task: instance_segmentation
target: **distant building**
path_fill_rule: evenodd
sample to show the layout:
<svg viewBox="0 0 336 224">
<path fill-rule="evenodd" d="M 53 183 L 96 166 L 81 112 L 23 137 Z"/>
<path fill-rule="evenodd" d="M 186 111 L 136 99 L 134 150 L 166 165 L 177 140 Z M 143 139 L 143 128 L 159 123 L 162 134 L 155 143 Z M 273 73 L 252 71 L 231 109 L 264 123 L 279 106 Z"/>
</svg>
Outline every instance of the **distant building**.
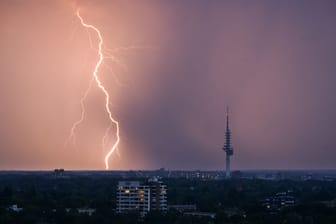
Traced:
<svg viewBox="0 0 336 224">
<path fill-rule="evenodd" d="M 184 215 L 187 215 L 199 217 L 208 217 L 214 219 L 216 215 L 216 213 L 204 212 L 185 212 Z"/>
<path fill-rule="evenodd" d="M 89 208 L 79 208 L 77 209 L 78 213 L 82 214 L 86 214 L 90 216 L 97 211 L 95 210 L 97 209 Z"/>
<path fill-rule="evenodd" d="M 166 211 L 167 209 L 167 186 L 161 181 L 156 177 L 150 178 L 148 184 L 150 188 L 150 208 L 151 210 L 155 210 Z"/>
<path fill-rule="evenodd" d="M 64 172 L 64 169 L 55 169 L 54 172 L 55 177 L 59 177 L 63 176 Z"/>
<path fill-rule="evenodd" d="M 268 209 L 269 210 L 273 211 L 282 209 L 282 208 L 295 205 L 297 203 L 297 199 L 294 197 L 290 195 L 291 191 L 286 191 L 288 192 L 281 192 L 277 193 L 273 196 L 265 199 L 264 201 L 263 199 L 262 205 Z"/>
<path fill-rule="evenodd" d="M 138 181 L 119 181 L 117 188 L 117 209 L 116 207 L 117 212 L 123 212 L 133 210 L 137 210 L 142 213 L 146 213 L 152 210 L 167 211 L 167 187 L 157 178 L 151 178 L 148 182 L 144 184 Z"/>
<path fill-rule="evenodd" d="M 182 204 L 180 205 L 169 205 L 168 208 L 170 210 L 176 210 L 180 212 L 189 212 L 196 211 L 197 209 L 197 208 L 196 204 Z"/>
<path fill-rule="evenodd" d="M 8 210 L 16 212 L 20 212 L 24 209 L 20 207 L 19 208 L 17 204 L 14 204 L 10 206 L 6 209 Z"/>
</svg>

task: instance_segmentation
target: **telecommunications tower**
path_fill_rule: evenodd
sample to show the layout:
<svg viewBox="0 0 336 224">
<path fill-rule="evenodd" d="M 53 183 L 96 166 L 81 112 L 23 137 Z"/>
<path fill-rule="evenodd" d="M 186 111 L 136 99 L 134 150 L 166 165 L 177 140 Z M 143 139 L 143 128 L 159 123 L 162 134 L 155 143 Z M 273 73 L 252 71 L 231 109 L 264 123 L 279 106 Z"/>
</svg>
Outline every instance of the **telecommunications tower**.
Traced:
<svg viewBox="0 0 336 224">
<path fill-rule="evenodd" d="M 226 178 L 230 178 L 231 177 L 230 170 L 230 158 L 233 154 L 233 149 L 231 143 L 231 132 L 229 128 L 229 110 L 227 107 L 226 118 L 226 126 L 225 139 L 225 143 L 223 149 L 226 153 Z"/>
</svg>

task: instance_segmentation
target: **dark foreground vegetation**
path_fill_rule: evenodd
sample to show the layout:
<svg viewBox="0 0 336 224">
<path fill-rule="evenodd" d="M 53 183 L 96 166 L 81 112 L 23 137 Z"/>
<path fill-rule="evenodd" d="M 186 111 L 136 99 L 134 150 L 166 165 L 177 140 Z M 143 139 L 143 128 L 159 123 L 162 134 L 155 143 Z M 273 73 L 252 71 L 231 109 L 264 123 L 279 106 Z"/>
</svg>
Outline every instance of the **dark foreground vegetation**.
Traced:
<svg viewBox="0 0 336 224">
<path fill-rule="evenodd" d="M 213 217 L 200 217 L 192 215 L 188 212 L 171 209 L 166 213 L 152 212 L 142 218 L 136 211 L 125 214 L 119 214 L 114 211 L 116 204 L 115 192 L 117 182 L 122 178 L 106 175 L 77 175 L 56 177 L 51 173 L 34 173 L 16 174 L 9 173 L 0 175 L 0 224 L 34 223 L 47 224 L 60 223 L 64 224 L 109 223 L 133 224 L 137 223 L 170 224 L 179 223 L 183 224 L 194 223 L 262 223 L 311 224 L 319 223 L 336 224 L 336 181 L 321 181 L 315 180 L 301 181 L 285 180 L 275 181 L 238 179 L 232 180 L 214 180 L 208 181 L 180 179 L 162 179 L 168 187 L 168 205 L 196 205 L 194 213 L 203 212 L 216 215 Z M 86 213 L 79 213 L 77 209 L 88 209 L 89 207 L 95 211 L 90 215 Z M 23 210 L 17 211 L 9 208 L 14 205 Z"/>
</svg>

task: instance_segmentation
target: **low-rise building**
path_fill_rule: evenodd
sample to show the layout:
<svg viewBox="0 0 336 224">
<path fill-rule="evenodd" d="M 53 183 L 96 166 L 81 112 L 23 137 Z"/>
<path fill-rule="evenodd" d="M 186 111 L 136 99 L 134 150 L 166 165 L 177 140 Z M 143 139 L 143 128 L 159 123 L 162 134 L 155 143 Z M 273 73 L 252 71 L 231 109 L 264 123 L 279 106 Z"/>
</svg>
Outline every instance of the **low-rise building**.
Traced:
<svg viewBox="0 0 336 224">
<path fill-rule="evenodd" d="M 277 193 L 273 196 L 265 199 L 264 201 L 263 199 L 262 205 L 266 207 L 268 209 L 272 211 L 277 210 L 279 210 L 285 207 L 292 206 L 296 204 L 297 203 L 297 199 L 289 194 L 291 191 L 287 192 L 281 192 Z"/>
<path fill-rule="evenodd" d="M 184 215 L 187 215 L 201 217 L 208 217 L 214 219 L 216 215 L 216 213 L 206 212 L 185 212 Z"/>
<path fill-rule="evenodd" d="M 196 211 L 197 209 L 197 208 L 196 204 L 182 204 L 180 205 L 169 205 L 168 208 L 170 210 L 176 210 L 180 212 L 184 212 L 189 211 L 187 212 Z"/>
<path fill-rule="evenodd" d="M 7 210 L 13 211 L 16 212 L 20 212 L 24 209 L 20 207 L 19 208 L 17 204 L 14 204 L 12 205 L 8 207 L 7 206 Z"/>
<path fill-rule="evenodd" d="M 95 210 L 97 209 L 89 208 L 79 208 L 77 209 L 78 213 L 82 214 L 86 214 L 90 216 L 97 211 Z"/>
</svg>

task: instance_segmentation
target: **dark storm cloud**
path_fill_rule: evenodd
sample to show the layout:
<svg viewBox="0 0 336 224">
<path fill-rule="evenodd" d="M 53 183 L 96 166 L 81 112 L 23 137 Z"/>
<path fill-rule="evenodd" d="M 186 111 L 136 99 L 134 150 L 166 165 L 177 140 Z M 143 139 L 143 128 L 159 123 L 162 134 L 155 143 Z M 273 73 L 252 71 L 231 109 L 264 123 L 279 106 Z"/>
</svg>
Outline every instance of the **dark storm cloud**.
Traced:
<svg viewBox="0 0 336 224">
<path fill-rule="evenodd" d="M 156 167 L 164 166 L 172 168 L 221 168 L 224 164 L 224 153 L 220 151 L 224 140 L 224 108 L 230 105 L 232 112 L 233 141 L 236 151 L 234 162 L 236 168 L 294 168 L 311 167 L 318 168 L 335 167 L 332 160 L 334 140 L 331 133 L 335 123 L 332 115 L 335 111 L 335 102 L 333 85 L 335 66 L 332 60 L 335 53 L 335 44 L 333 40 L 335 34 L 333 9 L 335 4 L 310 2 L 255 2 L 255 4 L 243 2 L 216 2 L 195 1 L 170 4 L 169 28 L 173 33 L 166 38 L 169 43 L 160 64 L 155 72 L 161 77 L 159 89 L 151 94 L 153 99 L 132 124 L 132 133 L 146 148 L 143 152 Z"/>
</svg>

